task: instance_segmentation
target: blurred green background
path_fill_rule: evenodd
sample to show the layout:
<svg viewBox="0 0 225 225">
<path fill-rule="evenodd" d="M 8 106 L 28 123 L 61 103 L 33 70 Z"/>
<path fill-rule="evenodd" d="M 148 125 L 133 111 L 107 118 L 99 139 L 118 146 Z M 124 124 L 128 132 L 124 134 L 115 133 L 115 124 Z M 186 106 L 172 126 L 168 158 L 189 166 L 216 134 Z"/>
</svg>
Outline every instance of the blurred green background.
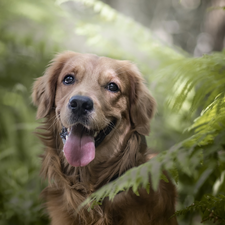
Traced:
<svg viewBox="0 0 225 225">
<path fill-rule="evenodd" d="M 104 2 L 91 0 L 61 1 L 0 0 L 0 174 L 1 178 L 0 187 L 0 225 L 17 224 L 48 224 L 48 218 L 43 209 L 39 194 L 46 184 L 39 176 L 39 172 L 43 147 L 33 132 L 38 125 L 35 116 L 36 109 L 32 106 L 30 97 L 33 81 L 38 77 L 42 75 L 47 65 L 56 53 L 66 50 L 71 50 L 79 52 L 89 52 L 114 58 L 131 60 L 137 64 L 144 76 L 148 86 L 158 103 L 158 111 L 152 123 L 151 134 L 148 138 L 149 147 L 156 151 L 165 151 L 175 144 L 190 137 L 194 132 L 184 132 L 192 125 L 194 120 L 212 102 L 206 101 L 212 92 L 213 98 L 221 94 L 224 100 L 225 87 L 224 74 L 224 57 L 225 13 L 220 7 L 224 6 L 222 1 L 184 0 L 162 0 L 158 1 L 150 0 L 104 0 Z M 204 194 L 225 194 L 225 173 L 224 146 L 221 142 L 225 130 L 224 125 L 224 106 L 221 102 L 220 110 L 213 113 L 221 115 L 220 129 L 211 139 L 204 143 L 206 152 L 196 163 L 200 166 L 188 175 L 180 170 L 178 187 L 179 195 L 177 209 L 183 209 L 191 204 L 196 200 L 201 200 Z M 201 82 L 192 82 L 194 78 L 185 86 L 191 72 L 195 76 L 211 76 L 208 85 L 214 83 L 222 90 L 214 94 L 213 89 L 208 92 L 204 92 L 205 86 L 201 86 Z M 198 225 L 201 221 L 201 214 L 189 212 L 183 216 L 178 217 L 180 224 Z M 221 51 L 220 54 L 208 59 L 197 58 L 214 51 Z M 213 78 L 213 67 L 222 76 Z M 198 94 L 200 101 L 193 102 Z M 220 137 L 218 145 L 213 142 Z M 179 99 L 174 104 L 173 99 Z"/>
</svg>

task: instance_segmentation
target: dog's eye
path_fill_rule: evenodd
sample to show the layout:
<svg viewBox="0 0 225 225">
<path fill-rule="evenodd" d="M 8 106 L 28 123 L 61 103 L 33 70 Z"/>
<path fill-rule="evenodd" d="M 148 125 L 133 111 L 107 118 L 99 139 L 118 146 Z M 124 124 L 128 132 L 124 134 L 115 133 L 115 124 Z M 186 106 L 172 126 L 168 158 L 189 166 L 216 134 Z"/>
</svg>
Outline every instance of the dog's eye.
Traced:
<svg viewBox="0 0 225 225">
<path fill-rule="evenodd" d="M 107 89 L 111 91 L 112 92 L 118 92 L 119 90 L 118 86 L 114 83 L 112 82 L 107 85 Z"/>
<path fill-rule="evenodd" d="M 63 80 L 63 83 L 66 85 L 73 84 L 75 80 L 74 76 L 69 74 L 70 75 L 66 75 Z"/>
</svg>

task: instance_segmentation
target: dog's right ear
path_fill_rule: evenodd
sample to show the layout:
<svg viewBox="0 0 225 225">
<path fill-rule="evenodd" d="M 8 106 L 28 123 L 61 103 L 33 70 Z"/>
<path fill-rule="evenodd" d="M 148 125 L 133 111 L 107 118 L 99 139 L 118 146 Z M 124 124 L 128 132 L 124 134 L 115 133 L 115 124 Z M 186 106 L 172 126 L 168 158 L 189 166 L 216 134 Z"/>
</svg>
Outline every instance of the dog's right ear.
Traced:
<svg viewBox="0 0 225 225">
<path fill-rule="evenodd" d="M 138 69 L 134 64 L 125 61 L 124 63 L 123 61 L 123 68 L 125 69 L 129 76 L 130 84 L 130 118 L 135 130 L 140 134 L 146 136 L 149 134 L 150 130 L 150 121 L 154 115 L 156 106 L 156 102 L 144 83 L 144 79 L 143 79 L 141 74 Z"/>
<path fill-rule="evenodd" d="M 58 77 L 66 61 L 70 58 L 74 57 L 76 53 L 74 52 L 67 51 L 60 54 L 55 57 L 51 62 L 49 66 L 46 70 L 44 76 L 40 77 L 34 82 L 32 94 L 32 100 L 34 105 L 38 107 L 37 114 L 37 119 L 43 118 L 47 116 L 53 109 L 54 111 L 54 104 Z"/>
</svg>

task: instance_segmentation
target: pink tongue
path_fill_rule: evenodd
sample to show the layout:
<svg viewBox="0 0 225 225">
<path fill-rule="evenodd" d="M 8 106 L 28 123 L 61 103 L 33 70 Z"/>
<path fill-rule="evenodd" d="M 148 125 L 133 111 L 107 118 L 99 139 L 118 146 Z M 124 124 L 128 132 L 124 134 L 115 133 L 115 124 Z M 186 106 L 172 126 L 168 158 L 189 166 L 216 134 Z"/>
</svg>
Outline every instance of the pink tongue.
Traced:
<svg viewBox="0 0 225 225">
<path fill-rule="evenodd" d="M 64 146 L 64 150 L 65 156 L 69 164 L 75 167 L 85 166 L 91 162 L 95 157 L 95 150 L 94 137 L 87 133 L 81 124 L 73 127 Z"/>
</svg>

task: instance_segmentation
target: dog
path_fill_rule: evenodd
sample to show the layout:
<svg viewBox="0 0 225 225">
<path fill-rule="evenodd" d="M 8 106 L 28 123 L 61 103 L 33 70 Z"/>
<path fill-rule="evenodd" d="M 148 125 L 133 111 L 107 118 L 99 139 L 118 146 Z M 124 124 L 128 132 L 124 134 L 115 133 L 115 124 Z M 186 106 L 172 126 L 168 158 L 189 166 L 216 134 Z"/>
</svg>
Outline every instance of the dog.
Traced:
<svg viewBox="0 0 225 225">
<path fill-rule="evenodd" d="M 38 134 L 46 148 L 43 157 L 41 175 L 49 182 L 48 187 L 42 192 L 46 202 L 47 210 L 50 216 L 52 225 L 150 225 L 177 225 L 176 217 L 169 219 L 175 212 L 176 190 L 172 182 L 160 181 L 157 191 L 150 190 L 149 195 L 144 188 L 139 188 L 139 197 L 130 190 L 118 193 L 112 202 L 105 198 L 102 205 L 97 205 L 89 211 L 85 207 L 78 211 L 77 209 L 88 196 L 104 185 L 116 179 L 130 169 L 138 166 L 148 161 L 149 157 L 145 137 L 150 131 L 149 125 L 154 113 L 156 104 L 154 99 L 150 94 L 137 67 L 129 61 L 100 57 L 93 54 L 84 54 L 67 51 L 56 56 L 51 62 L 44 75 L 35 81 L 32 95 L 33 103 L 37 108 L 37 119 L 44 118 Z"/>
</svg>

